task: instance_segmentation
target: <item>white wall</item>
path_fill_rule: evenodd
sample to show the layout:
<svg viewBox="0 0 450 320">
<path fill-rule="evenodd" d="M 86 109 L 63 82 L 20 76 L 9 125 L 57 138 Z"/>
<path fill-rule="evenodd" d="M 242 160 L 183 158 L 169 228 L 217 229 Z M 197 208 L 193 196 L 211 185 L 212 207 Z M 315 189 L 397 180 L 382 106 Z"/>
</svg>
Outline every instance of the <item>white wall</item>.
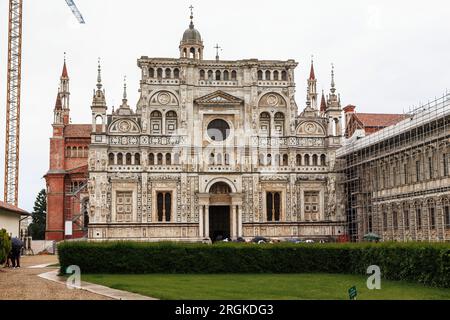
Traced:
<svg viewBox="0 0 450 320">
<path fill-rule="evenodd" d="M 6 229 L 9 234 L 13 233 L 12 234 L 12 237 L 18 237 L 19 235 L 19 226 L 21 217 L 19 214 L 2 211 L 0 209 L 0 229 Z"/>
</svg>

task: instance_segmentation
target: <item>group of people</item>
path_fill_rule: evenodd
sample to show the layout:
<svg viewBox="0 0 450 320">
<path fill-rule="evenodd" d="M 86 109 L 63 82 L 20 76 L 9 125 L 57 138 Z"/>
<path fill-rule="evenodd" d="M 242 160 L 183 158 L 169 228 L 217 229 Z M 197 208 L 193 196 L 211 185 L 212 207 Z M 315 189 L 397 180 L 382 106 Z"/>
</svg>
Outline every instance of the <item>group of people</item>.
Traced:
<svg viewBox="0 0 450 320">
<path fill-rule="evenodd" d="M 7 258 L 6 265 L 7 268 L 13 268 L 15 269 L 20 268 L 20 262 L 21 252 L 23 247 L 23 243 L 20 239 L 16 238 L 11 239 L 12 247 L 12 248 Z"/>
</svg>

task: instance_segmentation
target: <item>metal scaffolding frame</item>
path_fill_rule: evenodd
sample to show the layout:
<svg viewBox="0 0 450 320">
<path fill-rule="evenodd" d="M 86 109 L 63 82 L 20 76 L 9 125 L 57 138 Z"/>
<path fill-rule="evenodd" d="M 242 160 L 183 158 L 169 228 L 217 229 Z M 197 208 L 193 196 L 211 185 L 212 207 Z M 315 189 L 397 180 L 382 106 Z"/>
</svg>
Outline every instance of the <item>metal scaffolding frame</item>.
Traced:
<svg viewBox="0 0 450 320">
<path fill-rule="evenodd" d="M 411 215 L 410 208 L 399 208 L 397 203 L 405 203 L 414 199 L 422 199 L 430 195 L 449 196 L 450 192 L 449 144 L 450 140 L 450 95 L 448 93 L 437 99 L 411 111 L 407 119 L 360 139 L 354 137 L 346 141 L 345 145 L 336 152 L 338 171 L 342 174 L 341 187 L 345 189 L 348 233 L 352 241 L 361 241 L 364 234 L 377 231 L 386 240 L 406 241 L 411 240 L 409 235 L 414 234 L 413 240 L 443 241 L 450 240 L 447 231 L 450 227 L 448 212 L 448 203 L 441 209 L 447 216 L 439 215 L 441 221 L 436 221 L 435 211 L 426 212 L 425 230 L 418 230 L 417 217 Z M 392 206 L 391 210 L 376 211 L 380 206 Z M 418 153 L 419 148 L 428 152 Z M 418 240 L 418 234 L 424 235 Z M 415 185 L 411 192 L 410 185 Z M 391 213 L 387 216 L 385 211 Z"/>
</svg>

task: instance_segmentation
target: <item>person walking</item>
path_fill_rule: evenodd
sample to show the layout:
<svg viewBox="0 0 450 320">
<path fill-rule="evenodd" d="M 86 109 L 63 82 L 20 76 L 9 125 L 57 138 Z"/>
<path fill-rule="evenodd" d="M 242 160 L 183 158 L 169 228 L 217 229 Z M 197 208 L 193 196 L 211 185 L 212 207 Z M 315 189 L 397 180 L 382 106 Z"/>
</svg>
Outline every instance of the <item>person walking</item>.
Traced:
<svg viewBox="0 0 450 320">
<path fill-rule="evenodd" d="M 12 241 L 12 268 L 20 268 L 20 264 L 21 250 L 23 246 L 23 242 L 19 239 L 17 238 L 13 238 Z"/>
</svg>

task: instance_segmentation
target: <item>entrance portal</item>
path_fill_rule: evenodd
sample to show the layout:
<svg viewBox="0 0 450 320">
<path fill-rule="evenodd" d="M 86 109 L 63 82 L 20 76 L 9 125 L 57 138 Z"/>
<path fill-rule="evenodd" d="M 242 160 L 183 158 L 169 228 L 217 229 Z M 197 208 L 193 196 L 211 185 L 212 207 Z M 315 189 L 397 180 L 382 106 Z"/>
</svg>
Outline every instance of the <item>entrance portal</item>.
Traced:
<svg viewBox="0 0 450 320">
<path fill-rule="evenodd" d="M 230 206 L 211 206 L 209 209 L 209 221 L 210 223 L 209 228 L 210 228 L 209 232 L 211 240 L 214 242 L 220 241 L 227 238 L 231 238 L 230 225 Z"/>
</svg>

